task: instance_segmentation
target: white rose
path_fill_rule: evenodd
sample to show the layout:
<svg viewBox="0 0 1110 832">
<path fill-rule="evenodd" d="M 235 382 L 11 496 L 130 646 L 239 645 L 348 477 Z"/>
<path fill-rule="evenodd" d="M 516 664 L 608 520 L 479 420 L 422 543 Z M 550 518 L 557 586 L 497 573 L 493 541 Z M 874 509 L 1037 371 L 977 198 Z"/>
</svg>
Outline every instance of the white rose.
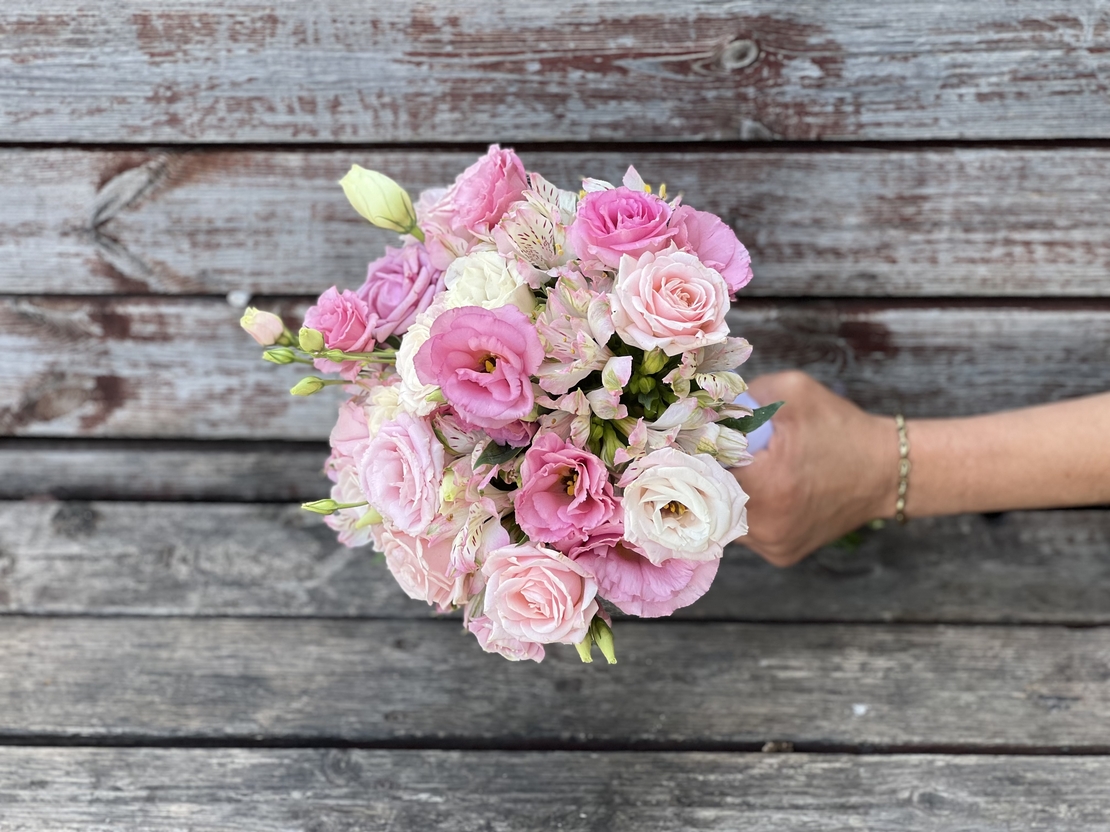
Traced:
<svg viewBox="0 0 1110 832">
<path fill-rule="evenodd" d="M 436 403 L 427 399 L 438 391 L 438 386 L 423 384 L 418 378 L 414 364 L 414 357 L 418 350 L 430 338 L 430 328 L 435 317 L 425 314 L 418 317 L 403 336 L 396 357 L 396 368 L 401 380 L 397 387 L 398 402 L 401 408 L 416 416 L 427 416 L 437 407 Z"/>
<path fill-rule="evenodd" d="M 381 386 L 373 388 L 370 394 L 370 404 L 365 407 L 368 430 L 371 438 L 375 437 L 384 423 L 393 420 L 402 408 L 399 385 Z"/>
<path fill-rule="evenodd" d="M 532 291 L 519 274 L 515 261 L 507 259 L 496 251 L 477 251 L 454 260 L 445 273 L 446 290 L 444 298 L 447 308 L 466 306 L 477 306 L 490 309 L 512 304 L 526 314 L 531 314 L 537 304 Z"/>
<path fill-rule="evenodd" d="M 652 562 L 658 564 L 673 557 L 697 561 L 706 561 L 721 557 L 725 545 L 747 532 L 746 505 L 748 497 L 731 474 L 707 454 L 690 455 L 671 447 L 657 450 L 633 462 L 622 477 L 625 536 L 630 543 L 640 547 Z"/>
</svg>

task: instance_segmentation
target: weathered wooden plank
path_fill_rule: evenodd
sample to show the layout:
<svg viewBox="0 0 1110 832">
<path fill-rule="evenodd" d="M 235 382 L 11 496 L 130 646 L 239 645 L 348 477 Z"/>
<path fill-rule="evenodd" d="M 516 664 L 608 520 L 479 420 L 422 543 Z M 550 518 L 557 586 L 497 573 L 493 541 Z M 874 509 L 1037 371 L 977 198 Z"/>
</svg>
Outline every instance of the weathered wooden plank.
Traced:
<svg viewBox="0 0 1110 832">
<path fill-rule="evenodd" d="M 1089 832 L 1109 829 L 1110 798 L 1104 793 L 1110 765 L 1105 757 L 889 756 L 786 754 L 398 751 L 322 750 L 7 748 L 0 757 L 0 798 L 6 810 L 2 829 L 61 832 L 117 832 L 122 829 L 263 832 L 286 830 L 349 832 L 370 829 L 545 832 L 659 832 L 678 829 L 763 831 L 868 829 L 874 832 L 923 832 L 941 829 L 1003 832 L 1014 829 Z"/>
<path fill-rule="evenodd" d="M 702 748 L 781 740 L 814 746 L 1020 748 L 1102 750 L 1110 747 L 1110 628 L 712 623 L 621 621 L 616 629 L 619 665 L 582 665 L 573 647 L 552 648 L 543 664 L 515 663 L 482 652 L 456 621 L 364 621 L 311 619 L 0 617 L 0 735 L 28 741 L 50 737 L 242 740 L 257 737 L 275 740 L 505 745 L 524 742 L 616 745 L 677 743 Z"/>
<path fill-rule="evenodd" d="M 405 597 L 373 550 L 343 548 L 318 518 L 292 506 L 256 505 L 0 502 L 0 611 L 8 614 L 317 616 L 428 618 L 432 608 Z M 713 587 L 699 602 L 676 613 L 676 618 L 755 621 L 936 622 L 1110 624 L 1107 587 L 1110 583 L 1110 511 L 1017 512 L 993 518 L 978 516 L 925 520 L 868 534 L 858 551 L 826 548 L 793 569 L 778 570 L 737 545 L 727 552 Z"/>
<path fill-rule="evenodd" d="M 320 498 L 331 487 L 322 470 L 329 450 L 325 443 L 260 442 L 247 443 L 24 439 L 0 439 L 0 500 L 42 497 L 76 500 L 197 500 L 250 502 L 302 502 Z"/>
<path fill-rule="evenodd" d="M 0 352 L 22 356 L 0 380 L 0 435 L 196 438 L 321 439 L 331 430 L 336 399 L 330 389 L 307 399 L 294 399 L 286 393 L 299 374 L 261 362 L 256 346 L 237 326 L 239 311 L 214 299 L 125 298 L 113 299 L 8 298 L 0 300 Z M 797 303 L 750 300 L 737 305 L 729 317 L 734 334 L 747 337 L 756 347 L 745 375 L 798 366 L 845 391 L 867 408 L 916 416 L 964 415 L 1110 389 L 1110 307 L 1103 301 L 1046 304 L 1039 307 L 995 304 L 886 306 L 853 301 Z M 305 303 L 274 302 L 293 322 Z"/>
<path fill-rule="evenodd" d="M 682 191 L 689 203 L 727 218 L 752 251 L 757 277 L 744 296 L 1105 296 L 1110 294 L 1110 245 L 1101 222 L 1103 197 L 1110 187 L 1110 152 L 1104 149 L 988 149 L 716 152 L 524 153 L 525 163 L 570 188 L 586 173 L 616 181 L 631 162 L 649 179 Z M 0 150 L 0 187 L 8 196 L 0 206 L 0 292 L 224 294 L 232 291 L 303 294 L 360 282 L 367 264 L 391 239 L 350 212 L 336 181 L 353 161 L 389 172 L 414 192 L 451 181 L 475 154 L 419 151 L 353 153 L 40 151 Z"/>
<path fill-rule="evenodd" d="M 306 4 L 288 0 L 266 5 L 208 0 L 176 0 L 149 11 L 100 0 L 75 8 L 63 0 L 41 0 L 32 8 L 5 10 L 0 41 L 0 139 L 7 141 L 100 142 L 371 142 L 515 140 L 884 139 L 1106 137 L 1110 132 L 1104 85 L 1110 64 L 1103 48 L 1110 20 L 1104 7 L 1064 8 L 1050 0 L 1022 3 L 876 4 L 854 0 L 830 15 L 825 4 L 753 0 L 738 6 L 698 0 L 677 5 L 655 0 L 517 4 L 511 17 L 461 0 L 373 8 L 348 0 Z"/>
</svg>

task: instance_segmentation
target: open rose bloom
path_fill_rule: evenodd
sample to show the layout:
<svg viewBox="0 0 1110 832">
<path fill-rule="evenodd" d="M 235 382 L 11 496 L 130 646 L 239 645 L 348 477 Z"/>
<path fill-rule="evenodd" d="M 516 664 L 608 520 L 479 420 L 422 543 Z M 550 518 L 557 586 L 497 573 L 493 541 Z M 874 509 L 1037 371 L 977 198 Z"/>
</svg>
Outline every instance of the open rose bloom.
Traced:
<svg viewBox="0 0 1110 832">
<path fill-rule="evenodd" d="M 326 376 L 304 378 L 292 391 L 305 396 L 333 384 L 348 393 L 331 434 L 331 497 L 305 506 L 323 515 L 345 546 L 373 545 L 404 592 L 443 611 L 463 610 L 464 627 L 484 650 L 515 660 L 542 660 L 549 644 L 574 644 L 586 662 L 594 646 L 615 662 L 610 613 L 658 618 L 693 603 L 710 588 L 726 545 L 747 532 L 746 497 L 728 468 L 749 463 L 746 435 L 772 414 L 773 407 L 754 412 L 734 402 L 747 386 L 735 370 L 752 353 L 748 341 L 731 335 L 725 318 L 733 297 L 752 277 L 749 253 L 722 219 L 654 192 L 631 167 L 619 186 L 588 178 L 581 192 L 565 191 L 526 169 L 514 152 L 494 146 L 446 188 L 425 192 L 414 202 L 391 179 L 356 168 L 343 187 L 361 215 L 400 234 L 397 244 L 369 265 L 365 281 L 354 289 L 329 288 L 309 311 L 296 339 L 276 317 L 256 312 L 244 325 L 274 363 L 309 363 Z"/>
</svg>

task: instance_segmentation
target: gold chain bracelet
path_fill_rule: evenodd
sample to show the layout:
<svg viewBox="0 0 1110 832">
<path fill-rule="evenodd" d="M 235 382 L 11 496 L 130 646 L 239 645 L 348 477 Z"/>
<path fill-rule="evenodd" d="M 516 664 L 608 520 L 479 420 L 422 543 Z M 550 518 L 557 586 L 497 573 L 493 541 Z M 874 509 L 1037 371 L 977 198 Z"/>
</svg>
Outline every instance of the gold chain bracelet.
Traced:
<svg viewBox="0 0 1110 832">
<path fill-rule="evenodd" d="M 911 465 L 909 458 L 910 446 L 906 426 L 905 418 L 899 412 L 894 418 L 898 433 L 899 461 L 899 479 L 895 509 L 895 518 L 899 524 L 905 524 L 907 520 L 905 512 L 906 496 L 908 489 L 908 481 Z"/>
</svg>

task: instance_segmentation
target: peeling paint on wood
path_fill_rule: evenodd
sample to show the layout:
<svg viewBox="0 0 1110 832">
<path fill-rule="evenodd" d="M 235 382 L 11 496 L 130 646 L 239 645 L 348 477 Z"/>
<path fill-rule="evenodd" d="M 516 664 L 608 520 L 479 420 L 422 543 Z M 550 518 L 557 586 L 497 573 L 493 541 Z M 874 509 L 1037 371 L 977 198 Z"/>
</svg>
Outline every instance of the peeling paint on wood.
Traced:
<svg viewBox="0 0 1110 832">
<path fill-rule="evenodd" d="M 306 3 L 282 0 L 262 8 L 242 2 L 180 0 L 141 10 L 102 0 L 75 7 L 64 0 L 39 0 L 32 9 L 7 9 L 0 20 L 0 139 L 5 141 L 180 142 L 310 142 L 731 140 L 1104 138 L 1110 134 L 1106 92 L 1110 14 L 1100 4 L 1066 10 L 1049 0 L 1024 3 L 849 3 L 830 15 L 824 3 L 748 2 L 739 7 L 699 0 L 676 5 L 654 0 L 516 4 L 512 16 L 462 0 L 368 6 L 348 0 Z"/>
</svg>

